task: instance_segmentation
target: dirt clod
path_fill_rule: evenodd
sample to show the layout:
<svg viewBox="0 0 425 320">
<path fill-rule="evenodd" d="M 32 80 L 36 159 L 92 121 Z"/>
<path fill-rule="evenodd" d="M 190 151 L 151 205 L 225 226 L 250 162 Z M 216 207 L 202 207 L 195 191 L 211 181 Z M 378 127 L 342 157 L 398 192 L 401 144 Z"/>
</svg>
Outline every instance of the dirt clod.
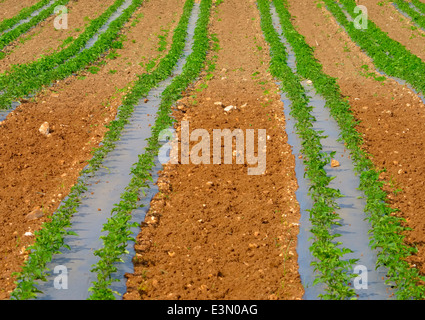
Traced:
<svg viewBox="0 0 425 320">
<path fill-rule="evenodd" d="M 26 215 L 26 220 L 29 221 L 33 220 L 38 219 L 44 216 L 44 214 L 41 208 L 39 207 L 35 207 L 30 213 Z"/>
<path fill-rule="evenodd" d="M 331 161 L 331 166 L 332 168 L 339 167 L 340 165 L 340 164 L 337 160 L 333 159 Z"/>
<path fill-rule="evenodd" d="M 40 133 L 45 136 L 49 135 L 50 129 L 49 123 L 47 122 L 45 122 L 40 126 L 39 131 Z"/>
</svg>

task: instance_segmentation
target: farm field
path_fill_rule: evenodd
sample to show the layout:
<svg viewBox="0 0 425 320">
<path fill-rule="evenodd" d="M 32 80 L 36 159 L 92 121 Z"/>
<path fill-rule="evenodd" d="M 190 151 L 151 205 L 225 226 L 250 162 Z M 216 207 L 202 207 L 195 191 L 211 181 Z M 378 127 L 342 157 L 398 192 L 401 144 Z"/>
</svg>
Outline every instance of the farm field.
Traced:
<svg viewBox="0 0 425 320">
<path fill-rule="evenodd" d="M 380 1 L 376 0 L 70 0 L 0 1 L 0 261 L 0 299 L 5 300 L 387 300 L 422 300 L 425 296 L 424 142 L 425 122 L 425 0 Z"/>
</svg>

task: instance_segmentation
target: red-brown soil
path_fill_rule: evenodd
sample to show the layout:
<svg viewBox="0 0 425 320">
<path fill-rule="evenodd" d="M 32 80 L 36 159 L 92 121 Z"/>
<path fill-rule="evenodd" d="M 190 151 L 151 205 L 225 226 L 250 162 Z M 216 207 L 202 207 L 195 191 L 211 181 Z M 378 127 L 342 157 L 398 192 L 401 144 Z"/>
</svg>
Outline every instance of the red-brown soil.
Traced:
<svg viewBox="0 0 425 320">
<path fill-rule="evenodd" d="M 82 72 L 77 76 L 59 82 L 52 88 L 38 95 L 35 101 L 24 103 L 8 116 L 0 127 L 0 222 L 0 299 L 7 299 L 14 286 L 12 273 L 18 271 L 26 258 L 25 248 L 33 242 L 33 236 L 24 236 L 25 232 L 38 230 L 54 211 L 76 181 L 80 171 L 91 157 L 91 151 L 102 139 L 106 129 L 104 125 L 114 118 L 124 93 L 117 91 L 128 87 L 144 69 L 139 63 L 158 57 L 159 40 L 156 36 L 162 33 L 161 29 L 169 29 L 168 44 L 182 12 L 184 1 L 157 0 L 144 2 L 141 8 L 135 12 L 132 20 L 126 25 L 124 33 L 127 37 L 123 49 L 117 50 L 118 56 L 115 60 L 106 59 L 107 64 L 101 67 L 97 74 Z M 26 216 L 36 207 L 42 207 L 45 216 L 35 220 L 27 221 Z M 52 129 L 50 137 L 42 136 L 38 130 L 46 120 Z M 136 26 L 130 26 L 138 14 L 144 14 Z M 160 53 L 165 54 L 168 49 Z"/>
<path fill-rule="evenodd" d="M 8 19 L 13 17 L 20 12 L 23 8 L 31 6 L 37 3 L 40 0 L 22 0 L 18 1 L 14 0 L 4 0 L 6 1 L 0 3 L 0 22 L 3 20 Z"/>
<path fill-rule="evenodd" d="M 267 166 L 264 175 L 248 175 L 247 170 L 250 165 L 237 165 L 233 157 L 233 164 L 167 164 L 161 173 L 158 183 L 160 192 L 153 200 L 135 246 L 136 251 L 134 274 L 128 274 L 127 291 L 123 299 L 301 299 L 304 291 L 298 272 L 296 245 L 300 213 L 295 194 L 297 187 L 294 168 L 295 160 L 287 141 L 283 108 L 277 86 L 268 72 L 269 51 L 261 32 L 259 14 L 254 1 L 236 0 L 226 0 L 213 11 L 210 32 L 216 34 L 221 48 L 219 52 L 213 79 L 199 82 L 185 94 L 174 113 L 177 120 L 176 128 L 180 135 L 182 120 L 189 121 L 190 130 L 206 129 L 212 138 L 212 129 L 267 129 Z M 227 113 L 216 102 L 222 102 L 224 106 L 232 105 L 238 107 Z M 209 60 L 217 53 L 211 51 Z"/>
<path fill-rule="evenodd" d="M 315 49 L 315 56 L 322 64 L 325 72 L 336 78 L 343 95 L 349 98 L 350 105 L 357 119 L 361 121 L 357 129 L 364 136 L 364 149 L 371 154 L 374 163 L 378 169 L 386 169 L 381 178 L 388 182 L 387 189 L 394 191 L 402 187 L 402 192 L 389 192 L 388 201 L 393 207 L 400 210 L 399 215 L 407 220 L 406 225 L 413 229 L 406 238 L 407 243 L 418 247 L 419 252 L 408 260 L 422 272 L 425 273 L 425 251 L 424 242 L 425 238 L 424 201 L 423 187 L 425 179 L 425 169 L 423 161 L 425 139 L 423 133 L 425 129 L 425 107 L 419 97 L 409 89 L 389 79 L 383 83 L 372 78 L 361 75 L 362 65 L 367 64 L 370 70 L 374 70 L 370 60 L 349 38 L 339 27 L 327 10 L 316 9 L 316 1 L 312 0 L 299 1 L 289 0 L 291 14 L 295 17 L 293 21 L 299 32 L 305 36 L 307 43 Z"/>
<path fill-rule="evenodd" d="M 7 52 L 7 56 L 0 61 L 0 73 L 6 71 L 11 65 L 27 63 L 36 59 L 43 55 L 48 55 L 59 49 L 64 40 L 71 36 L 75 38 L 84 31 L 86 25 L 89 25 L 91 19 L 95 19 L 115 1 L 113 0 L 94 1 L 88 0 L 80 0 L 78 1 L 72 0 L 67 4 L 68 14 L 68 29 L 62 29 L 56 30 L 54 26 L 54 21 L 57 15 L 53 15 L 40 23 L 8 46 L 4 51 Z"/>
</svg>

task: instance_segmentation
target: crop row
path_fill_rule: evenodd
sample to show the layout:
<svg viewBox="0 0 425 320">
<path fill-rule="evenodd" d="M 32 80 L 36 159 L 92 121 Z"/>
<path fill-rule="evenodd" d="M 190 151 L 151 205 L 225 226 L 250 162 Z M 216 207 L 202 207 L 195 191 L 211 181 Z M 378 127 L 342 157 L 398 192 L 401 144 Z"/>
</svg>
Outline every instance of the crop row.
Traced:
<svg viewBox="0 0 425 320">
<path fill-rule="evenodd" d="M 0 90 L 3 90 L 13 83 L 16 85 L 29 78 L 52 69 L 63 63 L 75 55 L 84 48 L 88 40 L 92 38 L 95 34 L 108 19 L 124 2 L 124 0 L 116 0 L 104 13 L 97 18 L 93 20 L 83 33 L 78 36 L 75 40 L 71 37 L 64 41 L 68 44 L 67 48 L 53 54 L 45 56 L 35 61 L 24 64 L 13 65 L 5 72 L 0 75 Z M 72 44 L 69 43 L 72 39 Z"/>
<path fill-rule="evenodd" d="M 144 96 L 161 81 L 172 75 L 173 70 L 184 49 L 189 17 L 194 4 L 194 0 L 187 0 L 185 4 L 183 14 L 174 32 L 172 45 L 169 52 L 159 63 L 156 69 L 151 72 L 141 75 L 129 92 L 123 99 L 123 105 L 119 108 L 117 118 L 108 125 L 108 130 L 100 147 L 94 150 L 93 156 L 88 165 L 81 173 L 76 185 L 72 188 L 69 197 L 52 217 L 52 223 L 58 215 L 62 223 L 58 225 L 59 221 L 55 224 L 56 228 L 46 233 L 43 228 L 36 235 L 36 244 L 29 248 L 31 252 L 28 261 L 19 277 L 18 286 L 12 296 L 16 299 L 26 299 L 35 297 L 37 292 L 34 280 L 39 279 L 44 280 L 47 270 L 43 270 L 47 262 L 51 260 L 52 254 L 59 253 L 59 247 L 65 247 L 63 239 L 66 235 L 77 234 L 64 229 L 71 227 L 70 219 L 77 210 L 83 193 L 87 190 L 84 177 L 92 175 L 97 171 L 106 155 L 115 148 L 115 142 L 120 139 L 121 133 L 133 113 L 134 107 L 139 101 Z M 120 261 L 120 256 L 126 253 L 125 247 L 130 239 L 129 234 L 129 214 L 136 208 L 139 195 L 139 190 L 146 187 L 146 183 L 149 179 L 149 167 L 158 148 L 155 142 L 161 129 L 169 126 L 171 122 L 166 109 L 171 107 L 172 99 L 176 99 L 176 93 L 181 93 L 184 83 L 194 78 L 194 74 L 201 67 L 208 43 L 206 32 L 206 25 L 208 21 L 210 0 L 203 0 L 201 7 L 201 12 L 195 32 L 195 42 L 193 46 L 194 51 L 188 58 L 182 75 L 174 79 L 172 84 L 164 92 L 162 102 L 148 147 L 132 170 L 133 178 L 121 197 L 122 201 L 112 210 L 114 214 L 102 230 L 110 232 L 104 238 L 104 247 L 94 253 L 100 257 L 98 264 L 94 266 L 92 272 L 98 272 L 98 281 L 93 283 L 91 299 L 114 299 L 113 291 L 108 287 L 114 281 L 111 277 L 115 269 L 114 263 Z M 43 247 L 39 249 L 46 259 L 38 265 L 29 263 L 35 259 L 39 261 L 37 252 L 38 244 Z M 50 243 L 49 234 L 53 234 L 55 243 Z M 46 250 L 46 248 L 56 248 L 56 250 Z"/>
<path fill-rule="evenodd" d="M 135 241 L 131 236 L 131 212 L 137 208 L 140 193 L 144 194 L 144 190 L 149 187 L 148 182 L 152 181 L 151 170 L 155 163 L 155 158 L 159 148 L 159 135 L 162 130 L 170 127 L 172 123 L 170 115 L 171 105 L 178 99 L 179 95 L 187 86 L 189 82 L 194 80 L 202 66 L 207 49 L 208 43 L 207 25 L 208 25 L 211 0 L 202 0 L 200 7 L 200 12 L 195 30 L 194 38 L 193 51 L 187 58 L 182 74 L 174 78 L 171 84 L 166 88 L 161 96 L 161 103 L 158 109 L 155 123 L 151 130 L 151 135 L 144 153 L 138 156 L 138 162 L 133 165 L 131 171 L 132 177 L 130 182 L 120 197 L 120 202 L 115 205 L 107 222 L 103 227 L 102 231 L 107 232 L 107 235 L 101 237 L 103 241 L 103 247 L 93 253 L 101 259 L 90 271 L 97 273 L 97 280 L 90 289 L 93 293 L 90 299 L 97 300 L 105 300 L 114 299 L 114 293 L 110 288 L 111 283 L 119 280 L 113 278 L 113 273 L 117 271 L 116 263 L 120 262 L 123 255 L 129 253 L 126 249 L 129 241 Z M 185 6 L 183 15 L 174 34 L 172 47 L 167 56 L 163 58 L 156 69 L 151 73 L 143 75 L 136 84 L 137 90 L 132 90 L 132 92 L 124 102 L 122 108 L 133 110 L 133 105 L 137 103 L 141 97 L 145 97 L 149 92 L 151 88 L 172 75 L 173 70 L 182 54 L 185 46 L 189 17 L 194 4 L 194 0 L 187 0 Z"/>
<path fill-rule="evenodd" d="M 93 167 L 90 164 L 94 164 L 101 163 L 101 159 L 106 153 L 95 153 L 87 167 L 82 170 L 76 184 L 72 187 L 68 196 L 56 212 L 52 215 L 50 220 L 42 225 L 41 229 L 34 233 L 36 239 L 33 245 L 28 247 L 29 254 L 28 258 L 20 272 L 14 274 L 17 279 L 17 285 L 10 298 L 21 300 L 35 298 L 39 291 L 36 286 L 36 280 L 46 281 L 46 276 L 49 270 L 45 266 L 50 262 L 54 254 L 60 254 L 61 248 L 69 249 L 64 240 L 67 235 L 76 235 L 75 232 L 68 230 L 71 226 L 70 220 L 73 214 L 76 213 L 81 202 L 81 198 L 87 189 L 85 178 L 98 169 L 98 165 Z M 110 150 L 113 148 L 110 141 L 119 139 L 119 127 L 116 123 L 125 123 L 129 117 L 129 110 L 121 110 L 119 114 L 120 119 L 112 122 L 106 136 L 105 144 L 101 147 Z M 134 0 L 132 6 L 128 7 L 121 17 L 125 17 L 127 21 L 140 4 L 143 0 Z M 112 46 L 114 42 L 112 38 L 108 45 Z M 123 20 L 120 24 L 123 25 Z"/>
<path fill-rule="evenodd" d="M 32 18 L 27 22 L 22 24 L 10 31 L 5 33 L 0 36 L 0 50 L 4 49 L 10 43 L 15 40 L 22 34 L 26 32 L 36 25 L 40 22 L 44 20 L 54 13 L 55 7 L 62 5 L 66 5 L 70 0 L 58 0 L 53 3 L 47 8 L 40 12 L 39 14 Z M 4 52 L 0 54 L 0 58 L 4 58 L 5 54 Z"/>
<path fill-rule="evenodd" d="M 422 2 L 418 0 L 412 0 L 412 4 L 423 14 L 425 14 L 425 3 Z"/>
<path fill-rule="evenodd" d="M 394 0 L 393 2 L 398 8 L 399 9 L 405 13 L 411 18 L 412 22 L 416 23 L 419 27 L 425 28 L 425 17 L 417 11 L 410 6 L 406 1 L 402 0 Z M 414 3 L 416 8 L 424 10 L 425 8 L 425 4 L 418 1 Z"/>
<path fill-rule="evenodd" d="M 182 73 L 173 79 L 172 83 L 164 90 L 154 125 L 151 129 L 151 135 L 144 153 L 139 156 L 138 162 L 133 165 L 132 178 L 125 191 L 121 196 L 121 200 L 112 211 L 112 216 L 102 229 L 109 232 L 103 239 L 105 245 L 94 253 L 101 258 L 91 271 L 98 273 L 98 281 L 94 283 L 92 299 L 113 299 L 113 293 L 108 287 L 112 281 L 119 281 L 112 278 L 112 273 L 116 271 L 115 263 L 120 261 L 120 256 L 128 252 L 125 249 L 129 240 L 135 240 L 129 237 L 132 226 L 129 222 L 131 213 L 137 206 L 139 194 L 149 187 L 148 182 L 152 181 L 151 170 L 155 163 L 155 157 L 157 156 L 160 145 L 159 140 L 159 135 L 162 130 L 169 128 L 174 120 L 170 117 L 171 107 L 190 83 L 196 79 L 203 65 L 208 47 L 208 23 L 211 4 L 211 0 L 202 0 L 200 7 L 200 13 L 195 30 L 194 38 L 193 51 L 188 57 Z M 169 58 L 162 61 L 170 74 L 176 62 L 177 52 L 173 52 Z M 184 45 L 184 37 L 183 33 L 176 38 L 177 42 L 172 42 L 178 46 Z M 157 69 L 158 75 L 166 73 Z M 193 0 L 186 3 L 193 5 Z"/>
<path fill-rule="evenodd" d="M 3 32 L 11 28 L 21 21 L 27 18 L 34 12 L 40 9 L 49 3 L 52 0 L 41 0 L 32 6 L 23 8 L 18 14 L 11 18 L 1 21 L 0 26 L 0 32 Z"/>
<path fill-rule="evenodd" d="M 382 266 L 388 268 L 388 276 L 387 283 L 394 284 L 398 299 L 423 298 L 425 292 L 423 286 L 418 286 L 419 282 L 423 280 L 416 269 L 410 268 L 405 258 L 416 250 L 405 245 L 403 233 L 408 229 L 402 226 L 402 219 L 394 215 L 395 210 L 386 203 L 386 193 L 382 189 L 384 182 L 379 180 L 380 172 L 376 171 L 370 157 L 362 148 L 362 138 L 355 128 L 357 123 L 351 112 L 349 102 L 343 98 L 335 79 L 323 73 L 321 65 L 315 60 L 312 52 L 303 39 L 290 24 L 290 14 L 287 9 L 287 4 L 285 0 L 286 6 L 275 1 L 280 12 L 282 23 L 286 25 L 284 29 L 289 41 L 293 43 L 298 59 L 298 67 L 301 74 L 312 79 L 317 91 L 326 98 L 329 110 L 338 123 L 341 130 L 341 137 L 349 149 L 357 171 L 360 176 L 360 189 L 364 192 L 367 202 L 365 211 L 372 228 L 370 244 L 373 249 L 379 249 L 377 267 Z M 368 29 L 360 31 L 347 21 L 345 15 L 334 1 L 324 0 L 327 6 L 352 37 L 365 50 L 373 56 L 375 64 L 383 70 L 399 75 L 406 74 L 406 70 L 413 69 L 418 58 L 414 56 L 398 43 L 390 39 L 370 21 L 368 21 Z M 355 1 L 342 1 L 347 6 L 348 12 L 354 12 Z M 381 44 L 382 48 L 377 48 L 376 38 L 382 40 Z M 406 61 L 413 56 L 412 65 Z"/>
<path fill-rule="evenodd" d="M 413 54 L 398 42 L 390 38 L 386 33 L 379 29 L 373 21 L 368 20 L 368 24 L 366 29 L 357 29 L 352 22 L 348 20 L 343 10 L 336 1 L 329 0 L 323 0 L 328 9 L 334 16 L 339 23 L 346 31 L 353 41 L 359 45 L 373 60 L 376 67 L 388 75 L 394 77 L 404 80 L 419 92 L 425 92 L 425 64 L 420 58 Z M 349 14 L 354 15 L 356 4 L 354 0 L 340 0 L 339 2 Z"/>
<path fill-rule="evenodd" d="M 91 22 L 84 32 L 66 48 L 49 56 L 45 56 L 31 63 L 19 65 L 15 65 L 8 71 L 0 75 L 0 91 L 4 91 L 0 98 L 0 108 L 7 108 L 13 101 L 37 92 L 44 86 L 50 85 L 54 81 L 63 79 L 82 69 L 95 61 L 108 50 L 112 48 L 120 48 L 122 44 L 119 33 L 125 22 L 127 22 L 133 13 L 141 4 L 144 0 L 133 0 L 131 5 L 125 9 L 121 15 L 109 25 L 107 30 L 101 34 L 96 42 L 89 48 L 85 48 L 87 43 L 98 31 L 106 22 L 110 17 L 126 0 L 116 0 L 103 14 Z"/>
<path fill-rule="evenodd" d="M 340 243 L 335 240 L 341 235 L 331 233 L 332 226 L 339 225 L 340 216 L 335 211 L 339 208 L 334 199 L 342 196 L 339 191 L 329 187 L 332 177 L 328 177 L 324 168 L 330 161 L 332 156 L 323 151 L 321 140 L 323 136 L 313 128 L 314 118 L 311 113 L 313 109 L 309 104 L 309 99 L 301 83 L 301 77 L 290 69 L 287 63 L 288 54 L 284 44 L 281 40 L 278 33 L 273 26 L 270 11 L 270 2 L 266 0 L 259 0 L 258 5 L 261 15 L 261 24 L 265 38 L 270 45 L 271 55 L 270 71 L 281 83 L 283 91 L 287 93 L 288 97 L 291 101 L 291 114 L 296 120 L 296 130 L 302 141 L 303 160 L 306 167 L 305 175 L 309 178 L 311 185 L 309 193 L 313 201 L 313 206 L 310 210 L 310 218 L 312 225 L 313 242 L 310 249 L 313 255 L 317 260 L 312 263 L 318 274 L 313 284 L 326 283 L 326 293 L 320 296 L 326 299 L 343 299 L 355 296 L 354 290 L 349 287 L 350 277 L 347 272 L 356 261 L 352 259 L 345 261 L 341 258 L 352 250 L 339 247 Z"/>
</svg>

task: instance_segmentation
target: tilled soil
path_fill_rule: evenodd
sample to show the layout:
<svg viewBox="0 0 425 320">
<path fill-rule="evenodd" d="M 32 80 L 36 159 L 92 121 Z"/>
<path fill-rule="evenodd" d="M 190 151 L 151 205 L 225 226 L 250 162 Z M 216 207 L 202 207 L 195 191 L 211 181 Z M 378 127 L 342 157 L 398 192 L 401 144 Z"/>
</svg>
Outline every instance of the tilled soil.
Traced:
<svg viewBox="0 0 425 320">
<path fill-rule="evenodd" d="M 104 125 L 110 122 L 115 116 L 123 95 L 122 89 L 126 89 L 132 81 L 137 80 L 136 76 L 145 70 L 139 63 L 155 58 L 168 51 L 157 52 L 160 45 L 157 35 L 164 33 L 160 29 L 171 30 L 167 36 L 168 46 L 183 9 L 184 0 L 158 0 L 145 2 L 125 28 L 124 33 L 127 37 L 124 48 L 117 51 L 118 57 L 112 60 L 106 58 L 107 64 L 101 67 L 99 73 L 82 72 L 77 76 L 59 82 L 52 88 L 38 95 L 35 101 L 24 103 L 8 115 L 0 127 L 0 222 L 0 299 L 7 299 L 14 285 L 12 273 L 19 270 L 27 256 L 25 248 L 34 241 L 33 236 L 25 236 L 25 232 L 38 230 L 54 211 L 76 181 L 80 171 L 91 157 L 91 150 L 96 147 L 103 138 L 106 129 Z M 50 126 L 50 136 L 43 136 L 38 129 L 46 120 Z M 27 219 L 27 215 L 34 210 L 44 216 L 32 220 Z M 138 14 L 144 14 L 136 26 L 130 26 Z"/>
<path fill-rule="evenodd" d="M 12 43 L 3 51 L 8 53 L 5 58 L 0 60 L 0 73 L 6 71 L 11 65 L 27 63 L 37 59 L 44 55 L 50 54 L 59 49 L 65 39 L 71 36 L 75 39 L 82 33 L 91 20 L 96 18 L 104 12 L 108 7 L 114 3 L 114 0 L 93 1 L 89 0 L 80 0 L 78 1 L 72 0 L 67 4 L 68 14 L 68 29 L 60 29 L 56 30 L 54 26 L 54 22 L 57 16 L 53 15 L 43 21 Z"/>
<path fill-rule="evenodd" d="M 199 82 L 187 92 L 173 113 L 177 120 L 176 129 L 181 139 L 182 121 L 189 121 L 190 130 L 206 129 L 211 137 L 213 129 L 251 129 L 255 130 L 266 129 L 267 135 L 266 171 L 260 175 L 248 175 L 247 169 L 255 166 L 235 163 L 234 157 L 232 164 L 168 164 L 164 166 L 158 182 L 159 192 L 154 198 L 136 243 L 135 272 L 127 275 L 127 292 L 123 298 L 129 300 L 156 299 L 301 299 L 304 292 L 298 271 L 296 246 L 300 213 L 295 194 L 297 187 L 294 168 L 295 160 L 287 141 L 283 108 L 278 89 L 267 69 L 270 60 L 269 51 L 261 32 L 259 14 L 254 1 L 238 0 L 226 0 L 213 10 L 210 31 L 218 37 L 220 48 L 212 80 Z M 223 108 L 231 105 L 237 107 L 227 113 Z M 213 51 L 208 58 L 215 56 Z"/>
<path fill-rule="evenodd" d="M 418 253 L 408 259 L 416 267 L 425 274 L 425 250 L 424 246 L 425 234 L 425 222 L 423 218 L 424 206 L 424 195 L 422 191 L 425 179 L 425 168 L 423 164 L 424 145 L 425 139 L 423 133 L 425 129 L 425 110 L 424 105 L 418 96 L 409 89 L 389 79 L 383 83 L 372 78 L 362 75 L 362 65 L 367 64 L 372 71 L 373 67 L 370 60 L 350 39 L 339 27 L 327 10 L 316 9 L 316 1 L 308 0 L 301 2 L 293 0 L 289 0 L 291 13 L 294 17 L 293 23 L 297 26 L 299 32 L 305 36 L 308 44 L 315 48 L 315 56 L 323 66 L 324 72 L 336 78 L 343 95 L 349 98 L 350 105 L 356 118 L 361 121 L 357 128 L 364 138 L 364 148 L 370 154 L 377 169 L 387 169 L 380 177 L 387 181 L 388 201 L 393 207 L 400 210 L 399 215 L 407 220 L 406 226 L 413 229 L 407 235 L 406 242 L 418 248 Z"/>
<path fill-rule="evenodd" d="M 22 0 L 18 1 L 14 0 L 5 0 L 4 2 L 0 3 L 0 22 L 6 19 L 9 19 L 13 17 L 20 12 L 23 8 L 31 6 L 37 3 L 40 0 Z"/>
</svg>

